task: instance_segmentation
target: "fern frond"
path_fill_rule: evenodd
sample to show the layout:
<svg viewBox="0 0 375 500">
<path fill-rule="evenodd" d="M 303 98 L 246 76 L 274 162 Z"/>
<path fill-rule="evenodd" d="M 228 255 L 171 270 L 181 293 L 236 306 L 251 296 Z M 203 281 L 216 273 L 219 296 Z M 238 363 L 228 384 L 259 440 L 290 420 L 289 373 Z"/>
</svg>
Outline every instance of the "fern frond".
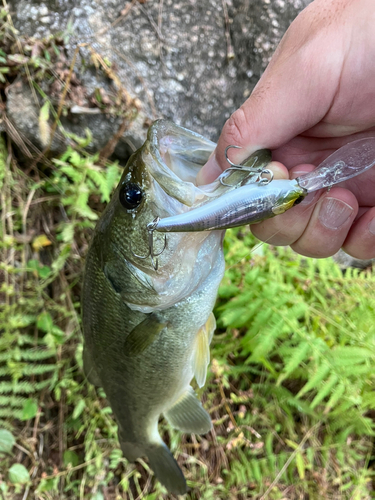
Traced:
<svg viewBox="0 0 375 500">
<path fill-rule="evenodd" d="M 25 377 L 28 376 L 34 376 L 39 375 L 53 371 L 56 371 L 56 366 L 52 364 L 46 365 L 48 364 L 27 364 L 22 368 L 22 372 Z"/>
<path fill-rule="evenodd" d="M 0 407 L 4 407 L 8 406 L 13 407 L 23 407 L 23 406 L 27 400 L 27 398 L 22 397 L 13 395 L 9 396 L 0 395 Z"/>
<path fill-rule="evenodd" d="M 22 360 L 29 361 L 29 362 L 47 360 L 45 359 L 54 358 L 56 354 L 54 350 L 48 349 L 28 349 L 26 350 L 22 350 L 20 354 Z"/>
<path fill-rule="evenodd" d="M 330 367 L 328 363 L 322 363 L 317 369 L 315 373 L 310 379 L 297 394 L 297 398 L 301 398 L 304 394 L 317 387 L 329 373 L 331 368 Z"/>
<path fill-rule="evenodd" d="M 0 406 L 0 420 L 1 418 L 14 419 L 22 419 L 23 411 L 20 409 L 12 407 L 7 407 L 1 408 Z"/>
<path fill-rule="evenodd" d="M 287 361 L 283 371 L 279 377 L 277 381 L 277 385 L 279 385 L 304 361 L 310 352 L 311 348 L 309 342 L 305 341 L 300 344 L 297 348 L 292 351 L 292 355 Z"/>
<path fill-rule="evenodd" d="M 313 409 L 325 398 L 329 395 L 338 382 L 339 379 L 338 376 L 334 373 L 330 375 L 329 379 L 325 382 L 316 395 L 312 402 L 310 406 Z"/>
<path fill-rule="evenodd" d="M 51 380 L 46 380 L 39 382 L 33 383 L 25 381 L 19 381 L 15 383 L 9 382 L 0 382 L 0 394 L 4 394 L 9 393 L 19 394 L 23 393 L 28 394 L 34 393 L 43 389 L 49 386 Z"/>
</svg>

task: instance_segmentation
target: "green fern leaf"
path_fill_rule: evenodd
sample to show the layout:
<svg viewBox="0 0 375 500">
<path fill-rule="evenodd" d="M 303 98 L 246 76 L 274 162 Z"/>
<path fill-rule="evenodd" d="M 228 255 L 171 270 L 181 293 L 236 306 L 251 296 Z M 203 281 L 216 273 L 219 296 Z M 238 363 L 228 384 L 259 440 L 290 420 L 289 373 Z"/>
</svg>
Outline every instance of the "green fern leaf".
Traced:
<svg viewBox="0 0 375 500">
<path fill-rule="evenodd" d="M 338 377 L 334 372 L 329 378 L 323 385 L 313 400 L 310 406 L 313 409 L 325 398 L 327 397 L 337 383 L 338 381 Z"/>
<path fill-rule="evenodd" d="M 330 365 L 327 363 L 323 363 L 322 365 L 318 367 L 315 373 L 310 379 L 302 388 L 298 393 L 296 397 L 300 398 L 306 393 L 313 389 L 316 389 L 323 379 L 327 376 L 331 369 Z"/>
<path fill-rule="evenodd" d="M 55 351 L 54 351 L 50 349 L 42 349 L 34 348 L 36 349 L 21 350 L 20 355 L 21 359 L 32 362 L 33 361 L 40 361 L 45 360 L 51 358 L 55 358 Z"/>
<path fill-rule="evenodd" d="M 309 353 L 311 349 L 310 345 L 307 341 L 301 343 L 297 348 L 292 351 L 292 355 L 286 364 L 284 369 L 282 373 L 279 377 L 277 381 L 277 385 L 280 385 L 301 363 L 305 359 Z"/>
<path fill-rule="evenodd" d="M 341 382 L 335 388 L 332 392 L 331 396 L 329 399 L 324 411 L 326 413 L 328 413 L 336 404 L 344 394 L 347 388 L 345 384 Z"/>
</svg>

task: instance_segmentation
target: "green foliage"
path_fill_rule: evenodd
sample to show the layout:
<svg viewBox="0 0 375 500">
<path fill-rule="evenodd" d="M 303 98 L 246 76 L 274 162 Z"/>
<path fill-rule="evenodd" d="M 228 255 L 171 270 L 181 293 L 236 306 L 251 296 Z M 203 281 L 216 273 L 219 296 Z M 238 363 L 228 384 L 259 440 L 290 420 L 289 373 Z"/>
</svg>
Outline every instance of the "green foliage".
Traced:
<svg viewBox="0 0 375 500">
<path fill-rule="evenodd" d="M 375 427 L 369 411 L 375 411 L 374 385 L 375 339 L 374 306 L 375 278 L 371 272 L 349 271 L 344 275 L 331 259 L 320 260 L 306 259 L 285 248 L 274 249 L 265 245 L 259 247 L 250 233 L 236 230 L 228 233 L 225 243 L 226 249 L 227 272 L 220 289 L 216 312 L 219 329 L 227 331 L 214 341 L 213 352 L 216 364 L 215 375 L 220 374 L 223 386 L 245 392 L 247 399 L 231 393 L 234 403 L 244 403 L 246 417 L 238 423 L 238 429 L 256 429 L 262 437 L 263 446 L 259 448 L 253 460 L 251 451 L 244 454 L 241 467 L 237 464 L 228 474 L 232 484 L 244 485 L 248 482 L 271 483 L 279 471 L 286 467 L 279 480 L 300 491 L 321 498 L 319 491 L 311 480 L 321 470 L 328 470 L 330 458 L 338 462 L 341 469 L 340 490 L 353 493 L 353 498 L 368 498 L 367 486 L 371 478 L 371 471 L 364 469 L 357 475 L 354 470 L 370 458 Z M 248 446 L 247 441 L 253 434 L 244 431 L 243 446 Z M 248 247 L 254 247 L 256 252 L 245 254 Z M 288 447 L 295 451 L 286 453 Z"/>
<path fill-rule="evenodd" d="M 10 467 L 9 472 L 9 479 L 11 483 L 16 484 L 23 484 L 28 482 L 30 478 L 29 474 L 26 468 L 21 464 L 14 464 Z"/>
<path fill-rule="evenodd" d="M 89 212 L 96 215 L 92 207 L 109 199 L 109 193 L 118 181 L 121 171 L 117 164 L 100 167 L 94 164 L 98 157 L 81 156 L 71 149 L 58 161 L 50 174 L 37 181 L 25 175 L 8 154 L 5 142 L 0 136 L 0 181 L 2 185 L 2 202 L 5 212 L 12 213 L 12 205 L 16 199 L 18 204 L 12 215 L 1 226 L 0 261 L 2 305 L 0 312 L 2 331 L 0 338 L 0 430 L 0 472 L 7 471 L 7 494 L 17 493 L 30 478 L 27 470 L 35 465 L 26 460 L 23 464 L 11 463 L 15 460 L 10 453 L 16 443 L 33 457 L 43 448 L 37 447 L 35 439 L 27 442 L 20 432 L 25 423 L 29 429 L 32 421 L 42 426 L 54 444 L 48 446 L 49 452 L 56 446 L 56 405 L 69 408 L 70 413 L 63 422 L 70 441 L 81 435 L 86 441 L 78 452 L 68 449 L 63 450 L 60 466 L 69 469 L 79 466 L 84 460 L 88 461 L 86 473 L 93 483 L 99 468 L 112 448 L 105 452 L 97 445 L 98 429 L 105 429 L 102 441 L 115 443 L 117 427 L 110 418 L 107 403 L 98 404 L 95 392 L 83 383 L 80 335 L 79 299 L 73 290 L 81 275 L 82 261 L 77 259 L 77 243 L 87 246 L 85 231 L 94 225 L 82 216 Z M 33 487 L 42 495 L 61 490 L 60 476 L 54 477 L 52 468 L 48 465 L 45 478 L 38 477 Z M 39 224 L 41 204 L 56 221 L 49 229 L 48 238 Z M 25 203 L 30 192 L 36 200 L 46 198 L 46 203 L 35 203 L 36 209 L 27 209 Z M 77 482 L 74 478 L 73 484 L 67 486 L 68 494 L 76 499 Z M 43 460 L 48 464 L 51 458 L 47 454 Z M 61 209 L 64 205 L 66 209 L 61 218 Z M 26 226 L 22 221 L 27 212 Z M 84 190 L 88 196 L 80 196 Z"/>
<path fill-rule="evenodd" d="M 21 420 L 29 420 L 35 417 L 37 413 L 38 409 L 38 405 L 36 401 L 32 398 L 28 398 L 25 402 L 23 406 L 22 412 L 22 416 Z"/>
<path fill-rule="evenodd" d="M 15 443 L 15 441 L 14 437 L 11 432 L 5 429 L 0 429 L 0 453 L 10 453 Z"/>
<path fill-rule="evenodd" d="M 264 255 L 255 259 L 252 266 L 238 266 L 235 257 L 230 259 L 226 279 L 237 286 L 233 293 L 228 293 L 228 286 L 223 285 L 225 301 L 220 289 L 221 302 L 218 306 L 218 325 L 230 329 L 237 328 L 242 332 L 233 348 L 241 357 L 245 366 L 255 364 L 263 368 L 264 382 L 277 387 L 284 385 L 286 389 L 292 383 L 300 387 L 296 395 L 290 391 L 287 404 L 298 408 L 302 401 L 308 403 L 308 412 L 314 410 L 321 421 L 334 426 L 336 431 L 351 432 L 371 435 L 374 430 L 373 422 L 364 416 L 369 407 L 375 380 L 373 367 L 375 363 L 375 345 L 374 301 L 375 279 L 371 273 L 352 272 L 352 277 L 344 276 L 331 260 L 316 260 L 303 258 L 286 249 L 280 249 L 276 252 L 265 246 Z M 249 242 L 243 241 L 244 248 L 248 248 Z"/>
<path fill-rule="evenodd" d="M 330 259 L 320 261 L 299 257 L 290 250 L 257 244 L 248 230 L 228 230 L 225 242 L 227 269 L 220 289 L 216 310 L 218 329 L 213 339 L 211 370 L 206 389 L 199 392 L 214 421 L 214 432 L 205 436 L 185 436 L 170 429 L 163 420 L 160 429 L 184 470 L 190 489 L 190 499 L 275 499 L 369 499 L 375 402 L 373 369 L 375 352 L 374 301 L 375 278 L 371 272 L 349 271 L 344 275 Z M 30 489 L 38 499 L 167 499 L 165 488 L 154 480 L 146 462 L 130 464 L 122 457 L 117 438 L 117 426 L 103 391 L 88 384 L 82 370 L 82 344 L 80 320 L 80 288 L 83 259 L 97 215 L 109 198 L 121 174 L 119 165 L 97 166 L 97 158 L 70 149 L 41 175 L 26 176 L 8 153 L 5 141 L 0 139 L 0 179 L 3 213 L 10 214 L 1 225 L 0 252 L 0 271 L 4 277 L 0 291 L 4 299 L 0 314 L 0 471 L 6 471 L 0 482 L 0 495 L 11 498 Z M 33 204 L 25 204 L 31 192 Z"/>
</svg>

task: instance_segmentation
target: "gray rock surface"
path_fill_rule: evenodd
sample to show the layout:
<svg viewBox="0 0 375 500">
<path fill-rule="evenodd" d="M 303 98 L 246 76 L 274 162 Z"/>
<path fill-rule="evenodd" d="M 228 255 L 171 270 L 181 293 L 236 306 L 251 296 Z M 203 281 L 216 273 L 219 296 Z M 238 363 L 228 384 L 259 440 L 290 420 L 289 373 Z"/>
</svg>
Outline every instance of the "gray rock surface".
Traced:
<svg viewBox="0 0 375 500">
<path fill-rule="evenodd" d="M 177 123 L 216 140 L 225 121 L 236 108 L 246 99 L 265 68 L 280 39 L 291 22 L 311 0 L 149 0 L 141 2 L 118 0 L 45 0 L 9 0 L 14 26 L 24 35 L 43 37 L 61 30 L 70 35 L 69 48 L 71 58 L 77 44 L 89 43 L 98 53 L 116 63 L 117 70 L 124 85 L 132 94 L 140 99 L 145 117 L 152 119 L 162 117 L 171 119 Z M 129 140 L 139 144 L 145 135 L 142 119 L 129 136 Z M 78 66 L 90 57 L 87 48 L 81 47 Z M 234 58 L 228 58 L 232 51 Z"/>
<path fill-rule="evenodd" d="M 375 263 L 375 259 L 366 259 L 368 260 L 356 259 L 345 252 L 341 248 L 338 253 L 336 253 L 333 257 L 337 263 L 343 270 L 351 267 L 361 269 L 365 269 L 371 267 Z"/>
<path fill-rule="evenodd" d="M 35 102 L 34 96 L 27 82 L 19 79 L 14 84 L 9 87 L 7 94 L 7 117 L 13 123 L 23 139 L 32 144 L 42 151 L 47 144 L 43 142 L 40 132 L 39 123 L 39 117 L 40 107 L 43 103 L 41 98 L 38 99 L 39 103 Z M 86 128 L 90 129 L 92 136 L 91 142 L 87 149 L 93 153 L 104 148 L 121 124 L 121 118 L 102 113 L 98 109 L 92 108 L 90 109 L 98 112 L 97 114 L 73 113 L 67 116 L 61 116 L 61 122 L 65 131 L 83 138 L 86 137 Z M 51 151 L 56 154 L 65 152 L 69 139 L 58 131 L 54 135 Z M 56 109 L 59 102 L 54 102 Z M 103 81 L 100 86 L 104 86 Z"/>
</svg>

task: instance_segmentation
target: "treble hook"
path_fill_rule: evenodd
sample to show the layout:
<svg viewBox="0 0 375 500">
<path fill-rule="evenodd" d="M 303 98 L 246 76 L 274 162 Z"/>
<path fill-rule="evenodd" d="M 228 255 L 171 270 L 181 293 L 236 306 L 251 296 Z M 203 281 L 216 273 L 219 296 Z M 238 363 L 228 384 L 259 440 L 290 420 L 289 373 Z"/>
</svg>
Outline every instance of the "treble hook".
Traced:
<svg viewBox="0 0 375 500">
<path fill-rule="evenodd" d="M 230 148 L 243 149 L 239 146 L 233 145 L 226 146 L 225 153 L 226 160 L 231 166 L 227 169 L 225 171 L 219 179 L 221 184 L 228 187 L 234 187 L 234 185 L 229 184 L 223 181 L 228 176 L 228 172 L 233 171 L 246 171 L 250 174 L 244 178 L 239 185 L 241 186 L 250 182 L 258 182 L 262 185 L 267 184 L 272 181 L 273 177 L 273 173 L 269 170 L 262 167 L 258 168 L 248 165 L 238 164 L 234 163 L 229 159 L 228 155 L 228 151 Z M 271 178 L 262 178 L 262 174 L 270 174 Z M 255 157 L 252 166 L 256 162 L 257 158 Z"/>
<path fill-rule="evenodd" d="M 154 243 L 153 234 L 160 220 L 160 217 L 156 217 L 151 223 L 147 224 L 148 238 L 148 245 L 149 249 L 148 254 L 144 256 L 137 255 L 131 250 L 132 254 L 136 257 L 143 260 L 149 257 L 151 258 L 151 262 L 154 269 L 156 272 L 158 269 L 158 258 L 154 262 L 154 258 L 160 256 L 165 250 L 167 245 L 167 241 L 166 234 L 164 236 L 164 245 L 162 249 L 159 253 L 154 253 Z"/>
</svg>

